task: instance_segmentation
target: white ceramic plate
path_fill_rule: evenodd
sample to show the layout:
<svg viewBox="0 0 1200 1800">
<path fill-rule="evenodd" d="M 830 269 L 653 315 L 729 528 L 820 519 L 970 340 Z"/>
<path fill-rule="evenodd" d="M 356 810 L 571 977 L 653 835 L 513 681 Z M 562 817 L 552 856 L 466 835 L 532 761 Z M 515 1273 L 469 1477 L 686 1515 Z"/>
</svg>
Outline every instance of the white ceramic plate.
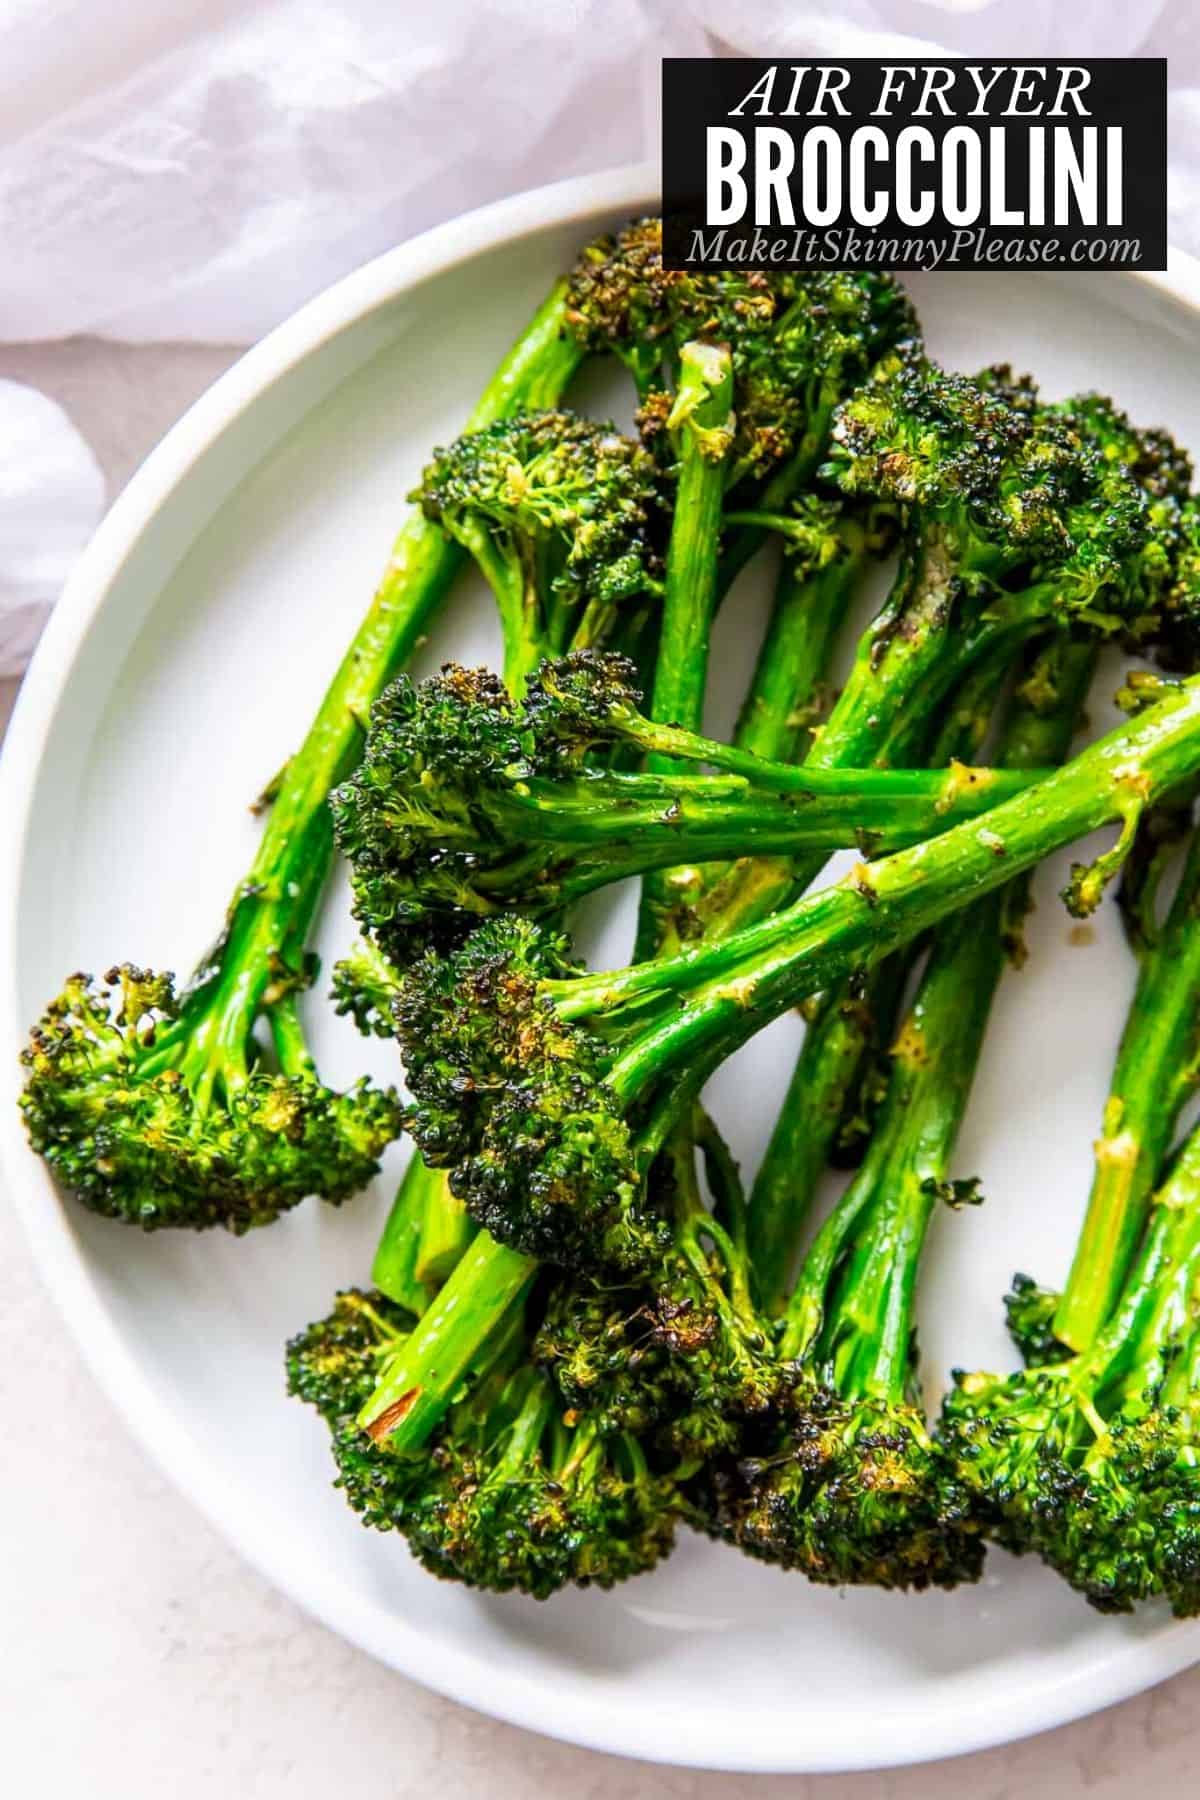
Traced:
<svg viewBox="0 0 1200 1800">
<path fill-rule="evenodd" d="M 474 1596 L 420 1573 L 397 1540 L 363 1531 L 336 1494 L 318 1420 L 282 1394 L 281 1345 L 343 1285 L 363 1279 L 398 1167 L 341 1214 L 314 1204 L 248 1241 L 140 1236 L 64 1205 L 24 1143 L 15 1108 L 17 1051 L 26 1027 L 67 970 L 128 958 L 184 971 L 207 944 L 256 840 L 246 805 L 298 738 L 384 562 L 406 491 L 430 445 L 454 434 L 493 362 L 583 239 L 653 202 L 649 173 L 630 171 L 547 189 L 466 217 L 384 257 L 320 297 L 239 363 L 172 431 L 112 509 L 64 596 L 25 685 L 2 764 L 0 900 L 0 1133 L 8 1193 L 24 1218 L 40 1266 L 91 1366 L 149 1451 L 254 1564 L 329 1625 L 407 1675 L 514 1723 L 613 1752 L 735 1770 L 841 1771 L 963 1752 L 1048 1727 L 1133 1693 L 1200 1658 L 1200 1630 L 1150 1610 L 1129 1621 L 1101 1620 L 1044 1571 L 993 1555 L 984 1583 L 953 1595 L 909 1598 L 824 1592 L 689 1536 L 663 1569 L 609 1595 L 567 1594 L 545 1604 Z M 923 1347 L 933 1381 L 952 1363 L 1011 1363 L 998 1300 L 1015 1265 L 1061 1278 L 1088 1180 L 1089 1150 L 1133 972 L 1109 911 L 1086 946 L 1071 946 L 1052 871 L 1042 875 L 1030 966 L 1004 983 L 958 1162 L 983 1176 L 988 1205 L 938 1222 L 923 1306 Z M 1145 421 L 1165 420 L 1200 450 L 1200 279 L 1182 258 L 1168 277 L 939 274 L 913 283 L 934 353 L 964 368 L 1005 356 L 1036 371 L 1051 393 L 1098 383 Z M 749 1165 L 764 1140 L 797 1034 L 792 1019 L 766 1033 L 714 1084 L 713 1105 Z M 712 724 L 726 726 L 752 655 L 764 597 L 752 581 L 723 612 Z M 366 1046 L 317 1003 L 311 1009 L 319 1061 L 334 1079 L 389 1069 L 387 1046 Z M 482 593 L 464 588 L 428 659 L 487 657 L 495 639 Z M 587 380 L 580 404 L 629 413 L 622 381 L 610 370 Z M 321 932 L 327 962 L 349 939 L 341 893 Z"/>
</svg>

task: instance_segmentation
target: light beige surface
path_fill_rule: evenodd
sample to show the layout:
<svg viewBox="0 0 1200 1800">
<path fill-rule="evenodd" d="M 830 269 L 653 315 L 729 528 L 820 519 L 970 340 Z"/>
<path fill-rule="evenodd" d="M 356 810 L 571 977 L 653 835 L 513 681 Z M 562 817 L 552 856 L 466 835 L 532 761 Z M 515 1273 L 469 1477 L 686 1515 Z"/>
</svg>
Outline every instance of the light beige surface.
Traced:
<svg viewBox="0 0 1200 1800">
<path fill-rule="evenodd" d="M 736 1794 L 818 1800 L 1039 1800 L 1172 1799 L 1196 1793 L 1200 1756 L 1200 1669 L 1090 1721 L 1005 1749 L 925 1768 L 843 1778 L 726 1777 L 631 1764 L 560 1746 L 469 1713 L 382 1669 L 307 1619 L 248 1570 L 130 1443 L 39 1286 L 15 1222 L 0 1205 L 0 1267 L 5 1271 L 0 1323 L 0 1410 L 4 1448 L 0 1501 L 0 1746 L 5 1790 L 39 1800 L 143 1800 L 166 1793 L 178 1800 L 325 1800 L 339 1791 L 386 1800 L 445 1795 L 520 1800 L 532 1794 L 587 1800 L 699 1800 Z M 0 351 L 0 374 L 42 387 L 63 404 L 95 448 L 114 492 L 169 423 L 230 360 L 230 351 L 194 347 L 137 349 L 76 342 Z"/>
</svg>

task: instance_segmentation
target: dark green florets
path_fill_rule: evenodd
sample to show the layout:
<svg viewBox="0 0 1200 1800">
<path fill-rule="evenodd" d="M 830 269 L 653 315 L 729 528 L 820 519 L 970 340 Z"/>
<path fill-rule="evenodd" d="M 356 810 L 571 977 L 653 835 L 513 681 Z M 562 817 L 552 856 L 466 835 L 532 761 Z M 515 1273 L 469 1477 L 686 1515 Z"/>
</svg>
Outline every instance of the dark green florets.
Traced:
<svg viewBox="0 0 1200 1800">
<path fill-rule="evenodd" d="M 644 1438 L 672 1411 L 676 1390 L 676 1369 L 661 1341 L 656 1320 L 641 1292 L 622 1287 L 608 1288 L 583 1279 L 556 1283 L 548 1298 L 545 1313 L 533 1341 L 532 1359 L 549 1373 L 570 1415 L 587 1415 L 605 1435 L 621 1430 Z"/>
<path fill-rule="evenodd" d="M 329 1432 L 337 1474 L 335 1484 L 364 1523 L 380 1530 L 404 1529 L 422 1473 L 422 1464 L 394 1457 L 375 1445 L 358 1423 L 358 1414 L 369 1399 L 389 1357 L 398 1351 L 414 1322 L 411 1315 L 379 1293 L 348 1290 L 337 1294 L 332 1312 L 294 1337 L 286 1347 L 287 1392 L 318 1410 Z"/>
<path fill-rule="evenodd" d="M 567 313 L 568 328 L 589 351 L 616 355 L 630 366 L 640 390 L 674 386 L 674 360 L 682 344 L 692 338 L 735 343 L 744 335 L 768 330 L 776 312 L 776 301 L 767 277 L 759 272 L 702 274 L 666 270 L 663 266 L 661 219 L 643 218 L 585 248 L 570 276 Z"/>
<path fill-rule="evenodd" d="M 863 1584 L 888 1589 L 948 1588 L 979 1579 L 986 1547 L 967 1490 L 940 1456 L 916 1407 L 861 1398 L 847 1400 L 828 1389 L 801 1381 L 783 1415 L 783 1427 L 750 1439 L 742 1459 L 718 1466 L 703 1501 L 714 1533 L 755 1557 L 803 1573 L 816 1582 L 838 1586 Z"/>
<path fill-rule="evenodd" d="M 525 1365 L 511 1374 L 486 1376 L 473 1396 L 452 1410 L 431 1449 L 429 1461 L 436 1478 L 407 1534 L 410 1546 L 429 1572 L 494 1592 L 519 1591 L 540 1600 L 569 1585 L 610 1587 L 652 1568 L 673 1548 L 677 1501 L 671 1481 L 651 1473 L 635 1438 L 602 1439 L 589 1424 L 575 1428 L 563 1422 L 558 1399 L 545 1375 Z"/>
<path fill-rule="evenodd" d="M 677 1499 L 670 1481 L 650 1473 L 637 1443 L 630 1437 L 603 1443 L 593 1429 L 574 1430 L 562 1420 L 559 1402 L 545 1376 L 529 1366 L 498 1366 L 479 1377 L 447 1415 L 427 1452 L 409 1458 L 392 1455 L 361 1428 L 357 1415 L 411 1327 L 411 1317 L 377 1293 L 339 1293 L 332 1314 L 292 1339 L 287 1352 L 288 1392 L 318 1409 L 330 1433 L 339 1487 L 367 1526 L 401 1532 L 422 1564 L 434 1574 L 497 1592 L 517 1590 L 541 1599 L 569 1584 L 609 1587 L 653 1566 L 672 1549 Z"/>
<path fill-rule="evenodd" d="M 1165 431 L 1139 429 L 1108 398 L 1086 393 L 1040 409 L 1040 430 L 1057 446 L 1064 468 L 1074 468 L 1061 493 L 1068 551 L 1058 578 L 1077 584 L 1079 593 L 1067 597 L 1091 605 L 1097 598 L 1110 619 L 1101 616 L 1098 623 L 1119 623 L 1139 634 L 1151 629 L 1173 580 L 1181 543 L 1181 507 L 1191 476 L 1190 458 Z"/>
<path fill-rule="evenodd" d="M 427 515 L 484 561 L 493 553 L 506 559 L 517 576 L 532 577 L 543 605 L 550 596 L 562 608 L 575 609 L 590 601 L 613 606 L 654 588 L 659 565 L 654 535 L 657 500 L 655 467 L 646 450 L 614 428 L 559 411 L 520 414 L 468 433 L 435 453 L 412 497 Z"/>
<path fill-rule="evenodd" d="M 619 655 L 584 648 L 541 663 L 528 684 L 523 712 L 532 766 L 538 773 L 565 774 L 580 772 L 589 753 L 617 745 L 642 723 L 639 712 L 643 699 L 633 662 Z"/>
<path fill-rule="evenodd" d="M 1045 413 L 1061 421 L 1085 441 L 1091 444 L 1106 461 L 1120 466 L 1151 498 L 1184 501 L 1190 490 L 1194 470 L 1189 453 L 1164 429 L 1137 427 L 1107 395 L 1086 391 L 1059 402 L 1045 403 Z"/>
<path fill-rule="evenodd" d="M 330 801 L 338 847 L 351 863 L 354 916 L 386 955 L 401 968 L 430 941 L 441 944 L 430 903 L 440 901 L 455 943 L 478 904 L 470 884 L 478 848 L 492 836 L 487 815 L 488 792 L 523 778 L 528 762 L 521 717 L 500 680 L 487 670 L 446 665 L 438 675 L 417 685 L 404 676 L 389 686 L 373 706 L 364 756 L 355 774 L 332 793 Z"/>
<path fill-rule="evenodd" d="M 451 1189 L 494 1236 L 539 1260 L 629 1270 L 651 1262 L 663 1240 L 663 1227 L 642 1210 L 642 1184 L 633 1139 L 614 1092 L 605 1083 L 603 1046 L 588 1033 L 560 1019 L 538 985 L 546 975 L 563 975 L 568 969 L 566 941 L 510 915 L 484 925 L 451 957 L 424 956 L 406 977 L 395 1013 L 414 1102 L 408 1124 L 430 1166 L 451 1168 Z"/>
<path fill-rule="evenodd" d="M 1055 1334 L 1054 1321 L 1062 1295 L 1056 1291 L 1040 1287 L 1030 1276 L 1017 1272 L 1004 1299 L 1007 1330 L 1026 1367 L 1034 1367 L 1065 1360 L 1072 1352 Z"/>
<path fill-rule="evenodd" d="M 886 360 L 838 413 L 827 471 L 849 495 L 872 496 L 913 509 L 919 533 L 946 535 L 959 578 L 1014 583 L 1029 594 L 1029 624 L 1043 613 L 1108 629 L 1146 630 L 1169 587 L 1178 554 L 1179 479 L 1187 463 L 1165 434 L 1139 432 L 1111 404 L 1094 395 L 1049 406 L 1039 402 L 1033 384 L 1000 366 L 973 377 L 942 370 L 922 356 L 902 350 Z"/>
<path fill-rule="evenodd" d="M 401 1112 L 396 1094 L 361 1083 L 341 1094 L 322 1085 L 309 1066 L 275 1074 L 246 1061 L 253 1049 L 205 1048 L 203 1030 L 211 994 L 202 986 L 177 997 L 172 977 L 125 965 L 108 971 L 103 986 L 82 973 L 72 978 L 35 1027 L 22 1058 L 28 1075 L 21 1103 L 31 1141 L 66 1186 L 92 1211 L 150 1230 L 171 1227 L 201 1229 L 219 1225 L 237 1233 L 267 1223 L 312 1193 L 336 1203 L 365 1187 L 378 1168 L 378 1156 L 400 1130 Z"/>
<path fill-rule="evenodd" d="M 1011 1376 L 960 1375 L 945 1403 L 939 1437 L 965 1482 L 972 1488 L 991 1535 L 1009 1550 L 1037 1554 L 1102 1612 L 1128 1612 L 1140 1601 L 1164 1596 L 1178 1615 L 1189 1616 L 1200 1610 L 1200 1472 L 1191 1411 L 1159 1403 L 1152 1392 L 1101 1417 L 1077 1359 Z"/>
<path fill-rule="evenodd" d="M 632 664 L 610 652 L 582 651 L 543 665 L 530 682 L 523 705 L 514 702 L 499 679 L 485 670 L 446 665 L 438 675 L 417 685 L 404 676 L 387 689 L 373 707 L 364 756 L 357 773 L 331 795 L 336 838 L 351 865 L 354 915 L 387 958 L 401 969 L 430 945 L 445 950 L 458 946 L 472 926 L 515 903 L 534 913 L 559 910 L 578 851 L 567 826 L 555 842 L 553 796 L 543 818 L 529 784 L 542 778 L 583 777 L 590 752 L 629 739 L 641 724 Z M 357 985 L 346 971 L 337 978 L 344 997 Z M 373 1029 L 377 1009 L 367 1006 L 367 1024 Z M 354 998 L 343 1010 L 363 1011 Z"/>
<path fill-rule="evenodd" d="M 723 1273 L 716 1260 L 707 1275 L 681 1254 L 673 1252 L 664 1258 L 652 1282 L 636 1288 L 604 1288 L 585 1283 L 561 1287 L 552 1295 L 534 1346 L 534 1357 L 550 1371 L 567 1406 L 594 1421 L 601 1432 L 631 1431 L 650 1439 L 658 1450 L 684 1462 L 737 1452 L 749 1423 L 761 1419 L 790 1383 L 791 1370 L 774 1359 L 770 1328 L 737 1311 L 722 1288 Z"/>
<path fill-rule="evenodd" d="M 397 971 L 369 940 L 361 939 L 347 955 L 333 967 L 330 995 L 337 1015 L 351 1017 L 362 1035 L 394 1040 L 396 1036 L 394 1008 L 400 992 L 401 978 Z"/>
<path fill-rule="evenodd" d="M 1155 657 L 1167 670 L 1184 674 L 1194 673 L 1200 666 L 1200 497 L 1189 495 L 1181 504 L 1178 517 L 1179 545 L 1171 581 L 1161 602 L 1159 623 L 1153 645 Z"/>
<path fill-rule="evenodd" d="M 888 348 L 916 336 L 916 318 L 902 289 L 889 276 L 873 272 L 670 271 L 663 268 L 661 220 L 642 219 L 585 249 L 570 279 L 567 325 L 589 350 L 618 355 L 630 368 L 644 401 L 650 430 L 666 416 L 658 397 L 676 387 L 678 352 L 689 339 L 728 343 L 734 363 L 736 428 L 731 464 L 735 483 L 744 476 L 755 482 L 795 455 L 819 454 L 831 411 Z"/>
<path fill-rule="evenodd" d="M 845 492 L 916 507 L 929 514 L 951 513 L 971 519 L 987 539 L 1008 526 L 997 513 L 998 483 L 1011 470 L 1014 479 L 1018 456 L 1033 434 L 1037 395 L 1031 382 L 998 365 L 973 377 L 942 369 L 918 352 L 904 347 L 883 359 L 869 378 L 838 410 L 828 471 Z"/>
</svg>

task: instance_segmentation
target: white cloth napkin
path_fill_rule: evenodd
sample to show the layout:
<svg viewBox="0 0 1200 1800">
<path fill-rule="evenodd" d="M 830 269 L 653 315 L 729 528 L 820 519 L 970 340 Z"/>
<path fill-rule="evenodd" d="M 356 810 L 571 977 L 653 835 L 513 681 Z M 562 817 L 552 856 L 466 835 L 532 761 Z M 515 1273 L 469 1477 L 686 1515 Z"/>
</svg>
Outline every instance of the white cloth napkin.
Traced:
<svg viewBox="0 0 1200 1800">
<path fill-rule="evenodd" d="M 1171 59 L 1170 237 L 1200 253 L 1200 36 L 1192 0 L 850 0 L 384 0 L 124 0 L 119 8 L 82 0 L 0 0 L 5 55 L 0 64 L 0 343 L 95 333 L 135 340 L 251 341 L 338 275 L 411 234 L 490 199 L 553 179 L 655 155 L 659 58 L 665 54 L 1088 56 L 1163 53 Z M 50 483 L 33 495 L 32 478 L 0 485 L 0 612 L 48 601 L 78 539 L 79 498 L 58 508 Z M 48 469 L 85 466 L 66 422 L 45 412 L 39 458 Z M 0 388 L 0 442 L 11 459 L 14 430 L 35 430 L 29 401 Z M 33 509 L 12 528 L 17 487 Z"/>
<path fill-rule="evenodd" d="M 37 391 L 13 382 L 0 381 L 0 567 L 0 681 L 19 674 L 28 660 L 53 601 L 101 515 L 105 496 L 105 480 L 92 452 L 57 403 Z"/>
</svg>

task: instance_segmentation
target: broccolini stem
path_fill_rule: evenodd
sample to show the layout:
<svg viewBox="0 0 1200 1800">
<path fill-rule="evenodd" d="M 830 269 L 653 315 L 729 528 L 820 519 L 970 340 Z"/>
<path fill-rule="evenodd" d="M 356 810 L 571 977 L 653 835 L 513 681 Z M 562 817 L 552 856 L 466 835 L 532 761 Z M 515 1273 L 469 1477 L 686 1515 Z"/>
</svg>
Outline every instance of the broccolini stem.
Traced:
<svg viewBox="0 0 1200 1800">
<path fill-rule="evenodd" d="M 876 764 L 924 679 L 943 660 L 952 615 L 957 569 L 937 528 L 929 528 L 903 542 L 900 570 L 892 595 L 872 628 L 861 637 L 855 662 L 829 718 L 809 753 L 808 761 L 817 768 Z"/>
<path fill-rule="evenodd" d="M 1197 830 L 1189 845 L 1181 879 L 1160 934 L 1142 950 L 1136 989 L 1119 1048 L 1100 1134 L 1095 1146 L 1095 1167 L 1086 1215 L 1054 1325 L 1056 1335 L 1073 1349 L 1085 1350 L 1102 1326 L 1121 1288 L 1144 1225 L 1155 1181 L 1159 1177 L 1182 1110 L 1200 1075 L 1200 834 Z"/>
<path fill-rule="evenodd" d="M 750 1252 L 762 1305 L 769 1314 L 777 1311 L 786 1293 L 797 1242 L 808 1217 L 842 1119 L 845 1101 L 861 1068 L 868 1045 L 890 1029 L 906 964 L 903 958 L 888 958 L 868 978 L 869 992 L 859 993 L 847 982 L 822 999 L 816 1015 L 807 1022 L 804 1039 L 787 1090 L 751 1190 L 748 1207 Z"/>
<path fill-rule="evenodd" d="M 735 1244 L 744 1266 L 747 1248 L 746 1198 L 738 1166 L 714 1119 L 698 1104 L 693 1110 L 691 1131 L 692 1137 L 704 1160 L 706 1174 L 713 1203 L 712 1216 L 721 1223 Z"/>
<path fill-rule="evenodd" d="M 751 1255 L 764 1308 L 772 1312 L 783 1302 L 796 1250 L 844 1116 L 846 1102 L 863 1069 L 870 1045 L 885 1042 L 894 1022 L 911 959 L 902 955 L 884 960 L 858 982 L 843 982 L 821 999 L 808 1023 L 796 1066 L 751 1192 L 749 1207 Z M 979 753 L 1008 667 L 997 658 L 984 658 L 963 684 L 938 733 L 929 760 L 934 767 Z M 903 764 L 923 751 L 930 721 L 920 711 L 915 719 L 905 720 L 893 739 Z"/>
<path fill-rule="evenodd" d="M 546 845 L 561 851 L 564 860 L 544 901 L 564 905 L 624 877 L 677 865 L 682 855 L 704 866 L 731 857 L 794 856 L 854 847 L 874 853 L 927 838 L 965 818 L 978 816 L 1030 784 L 1028 777 L 959 765 L 940 771 L 785 770 L 781 779 L 765 764 L 763 789 L 749 791 L 739 778 L 615 774 L 581 781 L 574 792 L 563 782 L 531 780 L 501 808 L 508 841 L 525 849 L 472 876 L 475 909 L 485 912 L 513 894 L 525 899 L 545 883 Z"/>
<path fill-rule="evenodd" d="M 824 1334 L 839 1392 L 902 1401 L 910 1385 L 912 1322 L 919 1262 L 933 1208 L 945 1195 L 949 1164 L 967 1102 L 993 996 L 1005 961 L 1001 924 L 1003 893 L 997 893 L 946 921 L 939 929 L 918 996 L 895 1044 L 887 1098 L 866 1162 L 855 1181 L 866 1187 L 865 1228 L 855 1246 Z"/>
<path fill-rule="evenodd" d="M 502 650 L 502 679 L 515 700 L 523 698 L 528 680 L 540 660 L 552 650 L 542 631 L 539 590 L 531 572 L 513 565 L 511 559 L 501 554 L 490 527 L 482 521 L 464 521 L 459 528 L 459 538 L 469 549 L 492 591 L 501 628 Z"/>
<path fill-rule="evenodd" d="M 555 1411 L 555 1400 L 551 1386 L 531 1370 L 524 1370 L 514 1378 L 519 1390 L 522 1385 L 526 1388 L 515 1417 L 507 1432 L 501 1454 L 489 1468 L 486 1479 L 489 1484 L 498 1486 L 527 1479 L 531 1465 L 537 1455 Z"/>
<path fill-rule="evenodd" d="M 465 1206 L 450 1190 L 446 1174 L 441 1172 L 437 1181 L 431 1181 L 426 1190 L 425 1207 L 415 1268 L 416 1278 L 430 1289 L 436 1289 L 447 1279 L 476 1235 L 477 1229 Z"/>
<path fill-rule="evenodd" d="M 1135 1401 L 1161 1381 L 1170 1348 L 1179 1343 L 1183 1352 L 1167 1374 L 1163 1398 L 1166 1403 L 1185 1403 L 1196 1390 L 1190 1385 L 1195 1353 L 1195 1298 L 1200 1272 L 1200 1128 L 1193 1128 L 1152 1201 L 1143 1240 L 1118 1299 L 1091 1345 L 1075 1358 L 1074 1367 L 1081 1386 L 1111 1396 L 1115 1387 Z"/>
<path fill-rule="evenodd" d="M 829 1356 L 836 1388 L 844 1395 L 872 1395 L 900 1404 L 912 1386 L 912 1326 L 918 1269 L 930 1218 L 939 1198 L 961 1203 L 962 1197 L 947 1178 L 1005 956 L 1005 913 L 1012 900 L 1012 888 L 1000 888 L 940 924 L 915 1001 L 896 1039 L 886 1097 L 864 1164 L 841 1202 L 859 1231 L 828 1317 L 831 1244 L 841 1253 L 850 1235 L 841 1223 L 827 1229 L 828 1242 L 814 1259 L 817 1283 L 806 1266 L 788 1311 L 785 1336 L 822 1330 L 822 1356 Z M 1027 767 L 1032 759 L 1052 761 L 1065 756 L 1095 664 L 1094 648 L 1061 640 L 1044 652 L 1027 689 L 1050 700 L 1018 701 L 1010 714 L 1001 758 L 1006 766 Z"/>
<path fill-rule="evenodd" d="M 668 425 L 676 437 L 679 469 L 663 596 L 659 647 L 651 706 L 652 720 L 698 732 L 702 723 L 711 623 L 716 597 L 716 559 L 720 538 L 725 473 L 732 441 L 733 366 L 728 346 L 689 342 L 681 350 L 679 381 Z M 655 875 L 644 881 L 635 955 L 652 955 L 672 899 L 681 895 L 689 873 L 678 870 L 672 878 Z M 647 759 L 650 772 L 670 772 L 672 762 L 657 751 Z"/>
<path fill-rule="evenodd" d="M 375 1287 L 388 1298 L 418 1315 L 425 1310 L 431 1296 L 415 1272 L 430 1193 L 440 1194 L 445 1178 L 443 1172 L 430 1170 L 414 1149 L 392 1206 L 372 1264 L 372 1279 Z"/>
<path fill-rule="evenodd" d="M 867 767 L 887 756 L 894 737 L 912 729 L 914 712 L 923 726 L 940 694 L 926 694 L 927 676 L 944 662 L 953 598 L 954 570 L 936 529 L 906 545 L 891 596 L 872 629 L 860 640 L 855 665 L 827 721 L 815 733 L 804 766 L 824 769 Z M 825 860 L 816 856 L 786 864 L 777 862 L 744 872 L 735 869 L 727 880 L 714 887 L 696 909 L 697 920 L 707 937 L 726 935 L 783 908 L 810 885 Z"/>
<path fill-rule="evenodd" d="M 305 739 L 281 773 L 256 856 L 231 905 L 226 935 L 213 961 L 217 989 L 206 991 L 220 1020 L 216 1033 L 222 1042 L 247 1041 L 272 977 L 272 960 L 297 961 L 328 874 L 332 853 L 332 823 L 326 801 L 330 790 L 350 773 L 360 757 L 370 706 L 419 641 L 461 562 L 462 552 L 415 508 L 399 532 L 380 586 L 325 695 Z M 565 283 L 558 283 L 489 381 L 469 419 L 473 430 L 524 407 L 554 404 L 583 359 L 579 348 L 565 333 Z"/>
<path fill-rule="evenodd" d="M 858 581 L 871 556 L 871 537 L 860 518 L 846 517 L 839 526 L 844 552 L 818 571 L 799 577 L 792 558 L 784 556 L 777 578 L 774 605 L 733 737 L 738 751 L 770 760 L 796 762 L 818 720 L 833 652 Z M 724 930 L 760 914 L 782 894 L 793 891 L 792 869 L 744 856 L 732 865 L 704 871 L 704 930 Z M 660 948 L 666 953 L 681 946 L 680 920 L 671 920 Z"/>
<path fill-rule="evenodd" d="M 315 1067 L 299 1017 L 296 990 L 291 988 L 270 1004 L 270 1028 L 280 1071 L 290 1077 L 313 1075 Z"/>
<path fill-rule="evenodd" d="M 376 1389 L 358 1417 L 360 1426 L 376 1441 L 399 1453 L 417 1449 L 428 1437 L 492 1331 L 503 1326 L 511 1308 L 528 1291 L 538 1267 L 535 1261 L 497 1243 L 487 1232 L 479 1232 L 422 1316 L 419 1331 L 407 1340 L 387 1366 Z"/>
<path fill-rule="evenodd" d="M 816 722 L 815 707 L 851 598 L 871 557 L 868 536 L 860 522 L 848 521 L 844 527 L 848 551 L 820 570 L 798 576 L 791 558 L 783 557 L 770 620 L 737 725 L 735 740 L 741 750 L 770 760 L 793 761 L 799 757 L 808 729 Z"/>
<path fill-rule="evenodd" d="M 543 988 L 563 1018 L 585 1018 L 599 1006 L 609 1011 L 638 995 L 654 994 L 660 1003 L 654 1017 L 617 1060 L 608 1077 L 616 1092 L 631 1101 L 647 1083 L 719 1047 L 727 1055 L 780 1013 L 858 966 L 867 966 L 959 908 L 1035 865 L 1050 852 L 1154 800 L 1200 768 L 1200 677 L 1181 683 L 1147 712 L 1087 748 L 1062 768 L 993 810 L 982 823 L 964 822 L 942 836 L 857 869 L 841 882 L 725 939 L 624 970 L 545 982 Z M 671 1009 L 666 996 L 687 989 L 688 1006 Z"/>
</svg>

